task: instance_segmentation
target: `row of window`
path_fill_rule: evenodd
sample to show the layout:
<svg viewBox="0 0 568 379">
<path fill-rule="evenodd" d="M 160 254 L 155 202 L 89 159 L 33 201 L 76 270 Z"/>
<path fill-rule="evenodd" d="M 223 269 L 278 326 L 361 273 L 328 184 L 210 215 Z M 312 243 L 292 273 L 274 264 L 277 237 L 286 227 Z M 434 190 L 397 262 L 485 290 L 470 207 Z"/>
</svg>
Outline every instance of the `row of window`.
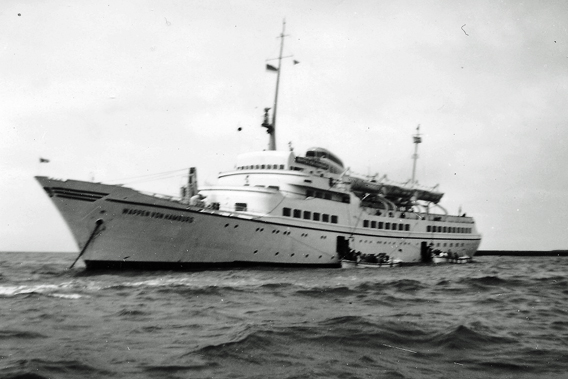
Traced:
<svg viewBox="0 0 568 379">
<path fill-rule="evenodd" d="M 350 202 L 350 196 L 347 194 L 339 194 L 328 191 L 322 190 L 316 190 L 308 189 L 306 192 L 306 197 L 311 197 L 329 200 L 332 200 L 341 202 L 349 204 Z"/>
<path fill-rule="evenodd" d="M 338 223 L 338 216 L 336 215 L 322 214 L 318 212 L 304 211 L 297 209 L 293 209 L 284 207 L 283 210 L 283 216 L 316 221 L 326 222 L 336 224 Z"/>
<path fill-rule="evenodd" d="M 452 227 L 440 226 L 428 225 L 427 228 L 427 232 L 438 233 L 452 233 L 471 234 L 472 232 L 472 228 L 458 227 Z"/>
<path fill-rule="evenodd" d="M 363 222 L 363 227 L 367 228 L 388 230 L 409 231 L 411 226 L 408 224 L 385 222 L 381 222 L 365 220 Z M 427 232 L 444 233 L 453 233 L 468 234 L 472 233 L 472 228 L 456 227 L 441 226 L 427 225 Z"/>
<path fill-rule="evenodd" d="M 365 240 L 361 239 L 360 238 L 359 243 L 364 244 L 371 244 L 375 243 L 378 244 L 391 245 L 394 247 L 398 247 L 404 245 L 412 245 L 412 242 L 401 242 L 398 240 L 379 241 L 373 240 Z M 456 243 L 451 242 L 453 243 L 438 243 L 432 245 L 435 247 L 464 247 L 465 245 L 466 244 L 462 242 Z M 416 243 L 416 246 L 419 246 L 419 243 Z"/>
<path fill-rule="evenodd" d="M 238 166 L 237 169 L 238 170 L 261 169 L 275 169 L 284 170 L 285 165 L 283 164 L 277 165 L 279 164 L 260 164 L 262 165 L 256 164 L 258 165 L 252 165 Z"/>
<path fill-rule="evenodd" d="M 363 222 L 363 227 L 366 228 L 381 229 L 388 230 L 409 231 L 410 229 L 410 225 L 408 224 L 385 222 L 381 222 L 365 220 Z"/>
</svg>

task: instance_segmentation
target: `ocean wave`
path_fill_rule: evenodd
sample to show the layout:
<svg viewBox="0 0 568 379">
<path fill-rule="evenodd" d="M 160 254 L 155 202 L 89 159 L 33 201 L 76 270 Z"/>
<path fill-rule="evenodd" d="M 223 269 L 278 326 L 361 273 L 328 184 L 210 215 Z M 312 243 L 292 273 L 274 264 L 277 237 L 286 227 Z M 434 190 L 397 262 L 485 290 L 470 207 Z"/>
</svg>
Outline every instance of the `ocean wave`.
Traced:
<svg viewBox="0 0 568 379">
<path fill-rule="evenodd" d="M 116 317 L 130 319 L 138 319 L 147 317 L 151 315 L 151 313 L 145 311 L 133 309 L 129 309 L 123 308 L 118 311 L 111 316 L 112 317 Z"/>
<path fill-rule="evenodd" d="M 100 283 L 100 289 L 106 291 L 116 291 L 138 289 L 140 290 L 151 289 L 153 293 L 157 293 L 165 295 L 173 293 L 185 296 L 189 295 L 193 296 L 200 295 L 220 295 L 229 292 L 241 292 L 257 287 L 257 285 L 248 283 L 244 280 L 231 281 L 211 282 L 211 280 L 205 281 L 201 281 L 194 279 L 181 277 L 181 278 L 174 277 L 172 278 L 154 278 L 146 280 L 136 281 L 124 281 L 111 284 L 106 284 Z"/>
<path fill-rule="evenodd" d="M 214 356 L 218 358 L 236 358 L 240 359 L 243 353 L 252 348 L 256 350 L 266 350 L 273 345 L 271 336 L 271 332 L 267 332 L 252 325 L 246 325 L 242 327 L 234 329 L 219 336 L 219 338 L 211 341 L 206 345 L 200 347 L 196 350 L 191 352 L 190 355 Z"/>
<path fill-rule="evenodd" d="M 554 321 L 550 323 L 550 327 L 555 330 L 558 331 L 564 331 L 568 330 L 568 321 L 562 320 L 560 321 Z"/>
<path fill-rule="evenodd" d="M 82 294 L 71 292 L 60 292 L 63 291 L 68 291 L 75 290 L 76 286 L 71 281 L 58 284 L 39 284 L 29 285 L 7 286 L 0 286 L 0 298 L 3 297 L 8 298 L 23 295 L 29 296 L 40 295 L 69 299 L 78 299 L 84 296 Z"/>
<path fill-rule="evenodd" d="M 434 336 L 432 340 L 433 345 L 449 350 L 457 349 L 459 350 L 482 349 L 486 349 L 491 345 L 509 344 L 517 342 L 515 340 L 507 337 L 497 336 L 471 329 L 463 325 L 458 325 L 460 326 Z"/>
<path fill-rule="evenodd" d="M 396 279 L 393 280 L 366 282 L 360 284 L 356 286 L 355 290 L 360 291 L 368 291 L 383 292 L 388 289 L 394 289 L 400 292 L 415 292 L 428 287 L 427 285 L 420 281 L 411 279 Z"/>
<path fill-rule="evenodd" d="M 160 365 L 153 365 L 143 366 L 143 370 L 155 374 L 175 374 L 179 372 L 188 371 L 197 371 L 219 367 L 219 363 L 215 362 L 197 362 L 192 364 L 178 365 L 166 365 L 168 364 Z"/>
<path fill-rule="evenodd" d="M 283 283 L 275 282 L 268 282 L 270 283 L 265 283 L 260 285 L 261 288 L 270 289 L 283 289 L 293 287 L 293 284 L 284 282 Z"/>
<path fill-rule="evenodd" d="M 27 371 L 29 372 L 20 372 L 11 374 L 7 374 L 10 376 L 6 376 L 5 379 L 49 379 L 51 378 L 47 376 L 43 376 L 32 372 Z"/>
<path fill-rule="evenodd" d="M 111 374 L 107 369 L 94 367 L 78 360 L 72 360 L 62 359 L 62 360 L 38 358 L 22 359 L 4 363 L 3 373 L 7 378 L 34 379 L 59 377 L 63 375 L 68 375 L 72 373 L 73 377 L 105 377 Z"/>
<path fill-rule="evenodd" d="M 486 286 L 496 286 L 505 284 L 507 281 L 497 276 L 482 276 L 484 277 L 479 277 L 471 278 L 467 277 L 460 280 L 459 281 L 460 283 L 467 284 Z"/>
<path fill-rule="evenodd" d="M 47 338 L 47 336 L 40 333 L 28 331 L 16 330 L 0 330 L 0 340 L 15 338 L 16 339 L 30 339 L 43 338 Z"/>
<path fill-rule="evenodd" d="M 352 290 L 345 286 L 340 286 L 336 287 L 316 287 L 305 289 L 301 289 L 294 292 L 299 295 L 307 296 L 312 297 L 333 296 L 349 296 L 353 294 Z"/>
<path fill-rule="evenodd" d="M 535 283 L 529 278 L 519 276 L 503 278 L 503 277 L 496 275 L 486 275 L 488 276 L 476 277 L 463 277 L 457 280 L 456 284 L 462 287 L 465 291 L 491 291 L 495 289 L 513 289 L 520 288 L 525 290 L 531 287 Z"/>
</svg>

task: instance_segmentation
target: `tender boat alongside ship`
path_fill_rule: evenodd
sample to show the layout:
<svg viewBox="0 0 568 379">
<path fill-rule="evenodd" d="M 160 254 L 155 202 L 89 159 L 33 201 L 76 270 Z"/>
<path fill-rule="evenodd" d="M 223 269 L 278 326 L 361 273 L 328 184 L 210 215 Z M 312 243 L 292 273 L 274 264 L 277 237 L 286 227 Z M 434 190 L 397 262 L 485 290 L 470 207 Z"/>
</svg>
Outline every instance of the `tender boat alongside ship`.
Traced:
<svg viewBox="0 0 568 379">
<path fill-rule="evenodd" d="M 321 147 L 310 148 L 303 156 L 290 151 L 276 150 L 276 113 L 282 54 L 281 45 L 277 78 L 277 88 L 271 122 L 269 108 L 265 109 L 263 124 L 269 135 L 269 149 L 239 155 L 233 169 L 219 174 L 217 186 L 197 188 L 197 169 L 189 169 L 188 181 L 179 198 L 147 194 L 124 186 L 72 180 L 59 180 L 40 176 L 36 177 L 67 223 L 81 251 L 79 255 L 88 268 L 195 268 L 234 265 L 268 265 L 322 267 L 341 267 L 343 258 L 354 251 L 367 255 L 388 254 L 391 264 L 356 262 L 357 267 L 386 267 L 431 261 L 432 246 L 443 251 L 453 251 L 461 257 L 473 257 L 482 239 L 472 218 L 464 215 L 449 215 L 439 204 L 443 194 L 437 190 L 419 187 L 414 179 L 418 144 L 422 142 L 419 131 L 413 136 L 415 145 L 413 178 L 405 185 L 352 174 L 335 154 Z M 284 29 L 281 35 L 283 45 Z"/>
</svg>

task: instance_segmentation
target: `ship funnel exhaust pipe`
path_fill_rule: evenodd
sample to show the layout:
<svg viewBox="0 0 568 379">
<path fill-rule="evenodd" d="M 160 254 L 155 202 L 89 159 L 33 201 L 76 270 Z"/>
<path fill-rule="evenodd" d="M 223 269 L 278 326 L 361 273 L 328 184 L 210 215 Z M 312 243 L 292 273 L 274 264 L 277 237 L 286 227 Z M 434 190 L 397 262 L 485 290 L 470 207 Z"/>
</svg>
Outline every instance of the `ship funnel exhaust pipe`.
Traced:
<svg viewBox="0 0 568 379">
<path fill-rule="evenodd" d="M 197 174 L 197 170 L 194 166 L 189 169 L 188 179 L 187 184 L 181 187 L 181 193 L 182 203 L 189 204 L 191 198 L 198 194 Z"/>
</svg>

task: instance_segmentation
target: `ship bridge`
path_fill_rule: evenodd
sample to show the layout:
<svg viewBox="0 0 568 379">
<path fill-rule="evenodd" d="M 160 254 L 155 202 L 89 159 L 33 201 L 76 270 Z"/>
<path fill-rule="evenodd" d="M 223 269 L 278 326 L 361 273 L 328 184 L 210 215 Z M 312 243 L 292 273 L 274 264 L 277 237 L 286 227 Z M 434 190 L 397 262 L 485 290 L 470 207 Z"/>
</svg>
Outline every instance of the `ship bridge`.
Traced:
<svg viewBox="0 0 568 379">
<path fill-rule="evenodd" d="M 340 174 L 344 172 L 343 162 L 332 153 L 324 148 L 309 148 L 304 156 L 297 156 L 291 151 L 278 151 L 272 150 L 255 152 L 240 154 L 237 158 L 236 170 L 281 170 L 304 171 L 309 172 L 314 170 L 317 172 L 327 172 L 335 174 Z"/>
<path fill-rule="evenodd" d="M 344 171 L 344 165 L 342 161 L 334 154 L 328 150 L 320 147 L 314 147 L 309 149 L 306 153 L 306 157 L 297 157 L 295 161 L 299 161 L 302 163 L 320 168 L 326 169 L 333 173 L 340 174 Z"/>
</svg>

